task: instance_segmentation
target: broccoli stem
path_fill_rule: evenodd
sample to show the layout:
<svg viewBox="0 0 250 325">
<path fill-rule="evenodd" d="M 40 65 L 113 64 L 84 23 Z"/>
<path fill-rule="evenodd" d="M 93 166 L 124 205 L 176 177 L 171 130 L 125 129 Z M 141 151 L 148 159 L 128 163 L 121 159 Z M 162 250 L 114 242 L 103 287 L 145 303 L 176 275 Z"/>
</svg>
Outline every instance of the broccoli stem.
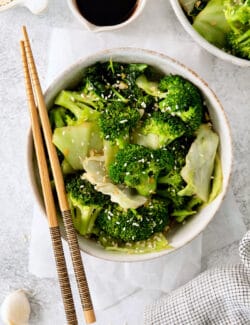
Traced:
<svg viewBox="0 0 250 325">
<path fill-rule="evenodd" d="M 94 110 L 89 106 L 83 103 L 83 99 L 80 95 L 75 92 L 73 92 L 64 90 L 59 93 L 59 94 L 55 100 L 55 104 L 66 108 L 75 116 L 76 120 L 85 121 L 89 121 L 96 120 L 99 116 L 99 112 L 98 112 Z M 79 99 L 82 99 L 81 103 Z"/>
</svg>

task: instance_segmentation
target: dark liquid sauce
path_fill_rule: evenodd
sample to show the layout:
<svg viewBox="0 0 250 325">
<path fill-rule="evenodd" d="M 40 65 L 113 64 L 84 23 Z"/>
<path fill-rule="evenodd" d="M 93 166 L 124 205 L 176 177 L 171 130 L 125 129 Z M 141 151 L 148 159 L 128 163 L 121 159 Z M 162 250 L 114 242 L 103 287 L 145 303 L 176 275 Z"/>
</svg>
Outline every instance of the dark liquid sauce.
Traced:
<svg viewBox="0 0 250 325">
<path fill-rule="evenodd" d="M 137 5 L 137 0 L 76 0 L 76 3 L 81 14 L 90 22 L 98 26 L 105 26 L 116 25 L 121 23 L 128 19 L 133 13 Z"/>
</svg>

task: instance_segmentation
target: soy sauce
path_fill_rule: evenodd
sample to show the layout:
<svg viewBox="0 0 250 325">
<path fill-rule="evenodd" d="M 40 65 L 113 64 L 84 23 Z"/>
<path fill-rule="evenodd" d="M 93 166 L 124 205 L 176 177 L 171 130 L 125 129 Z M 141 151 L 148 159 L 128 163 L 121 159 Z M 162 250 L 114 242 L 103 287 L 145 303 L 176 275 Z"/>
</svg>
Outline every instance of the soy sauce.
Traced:
<svg viewBox="0 0 250 325">
<path fill-rule="evenodd" d="M 128 19 L 133 13 L 137 5 L 137 0 L 75 0 L 81 14 L 90 22 L 98 26 L 105 26 L 116 25 L 121 23 Z"/>
</svg>

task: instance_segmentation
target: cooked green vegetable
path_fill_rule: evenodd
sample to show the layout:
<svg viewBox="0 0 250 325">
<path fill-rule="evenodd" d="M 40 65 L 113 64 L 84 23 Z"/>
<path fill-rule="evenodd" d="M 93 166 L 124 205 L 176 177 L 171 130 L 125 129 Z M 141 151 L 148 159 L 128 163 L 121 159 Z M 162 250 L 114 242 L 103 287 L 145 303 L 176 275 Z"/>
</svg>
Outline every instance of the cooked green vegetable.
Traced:
<svg viewBox="0 0 250 325">
<path fill-rule="evenodd" d="M 160 90 L 167 91 L 167 95 L 163 100 L 159 102 L 159 106 L 161 111 L 172 116 L 177 116 L 185 123 L 188 133 L 193 134 L 198 128 L 202 121 L 204 110 L 202 97 L 200 92 L 198 88 L 187 80 L 177 75 L 170 75 L 166 76 L 160 80 L 159 85 Z"/>
<path fill-rule="evenodd" d="M 100 116 L 99 120 L 99 124 L 102 136 L 105 140 L 109 141 L 113 144 L 115 144 L 119 147 L 124 147 L 125 144 L 129 142 L 130 131 L 134 128 L 140 119 L 140 113 L 136 108 L 132 108 L 121 102 L 118 101 L 113 103 L 108 104 L 105 109 Z"/>
<path fill-rule="evenodd" d="M 74 226 L 78 232 L 82 235 L 91 234 L 97 217 L 100 213 L 104 206 L 107 200 L 107 197 L 101 193 L 97 192 L 92 185 L 88 182 L 82 179 L 80 174 L 74 174 L 65 178 L 65 185 L 72 213 L 73 221 Z"/>
<path fill-rule="evenodd" d="M 153 198 L 143 206 L 136 209 L 129 209 L 125 210 L 116 204 L 109 204 L 98 216 L 96 220 L 96 225 L 108 235 L 115 239 L 125 242 L 145 240 L 147 239 L 155 233 L 162 231 L 169 222 L 168 202 L 165 199 Z"/>
<path fill-rule="evenodd" d="M 91 107 L 87 105 L 82 101 L 82 97 L 79 93 L 71 91 L 67 91 L 63 90 L 65 91 L 61 91 L 55 100 L 55 104 L 57 105 L 65 108 L 65 116 L 62 118 L 65 119 L 67 125 L 79 125 L 83 122 L 88 121 L 92 121 L 98 119 L 99 115 L 99 113 L 91 108 Z"/>
<path fill-rule="evenodd" d="M 161 251 L 161 250 L 173 248 L 168 244 L 168 242 L 165 236 L 161 231 L 160 233 L 156 233 L 146 240 L 144 240 L 133 242 L 128 242 L 122 243 L 118 241 L 104 233 L 101 233 L 99 237 L 99 241 L 105 248 L 106 249 L 110 251 L 115 251 L 130 254 L 142 254 Z"/>
<path fill-rule="evenodd" d="M 181 175 L 188 185 L 185 188 L 179 192 L 179 195 L 185 195 L 189 196 L 196 195 L 204 202 L 208 202 L 211 185 L 211 178 L 213 173 L 214 167 L 214 163 L 218 145 L 219 141 L 218 135 L 212 131 L 208 124 L 203 124 L 205 125 L 201 125 L 197 133 L 197 137 L 192 144 L 188 153 L 186 157 L 186 164 L 181 171 Z"/>
<path fill-rule="evenodd" d="M 177 75 L 162 76 L 148 65 L 138 63 L 130 64 L 109 61 L 95 64 L 86 70 L 82 80 L 74 89 L 63 90 L 57 95 L 54 105 L 50 111 L 50 120 L 53 131 L 53 142 L 56 146 L 65 180 L 66 189 L 75 227 L 79 234 L 98 241 L 107 249 L 129 253 L 147 253 L 169 248 L 164 232 L 177 222 L 181 223 L 187 218 L 195 214 L 202 206 L 215 198 L 220 192 L 222 180 L 221 166 L 217 151 L 218 137 L 211 128 L 209 116 L 201 94 L 197 87 L 187 80 Z"/>
<path fill-rule="evenodd" d="M 221 190 L 223 178 L 222 168 L 220 159 L 217 151 L 215 158 L 214 170 L 212 180 L 212 188 L 210 193 L 208 202 L 211 202 L 217 197 Z"/>
<path fill-rule="evenodd" d="M 190 197 L 184 196 L 179 195 L 179 192 L 187 185 L 181 175 L 181 170 L 185 164 L 187 154 L 191 145 L 193 141 L 193 136 L 192 138 L 184 136 L 172 142 L 167 148 L 170 152 L 171 151 L 175 158 L 174 168 L 168 173 L 158 178 L 158 182 L 157 193 L 158 194 L 168 199 L 170 202 L 172 213 L 171 211 L 171 216 L 178 217 L 181 213 L 183 219 L 188 216 L 196 213 L 198 209 L 192 209 L 194 208 L 193 204 L 191 207 L 190 201 L 191 201 Z M 180 219 L 176 218 L 177 222 Z"/>
<path fill-rule="evenodd" d="M 190 4 L 183 9 L 187 8 L 186 12 L 192 19 L 193 26 L 203 37 L 216 46 L 229 52 L 241 58 L 250 59 L 250 0 L 208 0 L 207 4 L 203 1 L 198 1 L 194 3 L 193 10 L 190 11 Z M 196 10 L 197 4 L 200 2 L 201 10 Z"/>
<path fill-rule="evenodd" d="M 249 59 L 250 61 L 250 29 L 243 33 L 245 34 L 230 32 L 227 36 L 227 40 L 233 54 L 240 57 Z"/>
<path fill-rule="evenodd" d="M 148 80 L 146 76 L 144 75 L 140 75 L 136 80 L 136 84 L 139 88 L 143 89 L 146 93 L 152 96 L 160 98 L 164 98 L 165 97 L 167 93 L 166 92 L 162 92 L 159 88 L 158 82 Z"/>
<path fill-rule="evenodd" d="M 195 18 L 193 23 L 193 27 L 206 39 L 211 43 L 218 47 L 222 48 L 226 46 L 226 36 L 230 29 L 225 17 L 224 12 L 224 0 L 210 0 L 207 5 Z"/>
<path fill-rule="evenodd" d="M 114 160 L 110 165 L 108 169 L 110 179 L 115 183 L 122 184 L 136 189 L 140 195 L 148 196 L 156 192 L 157 184 L 157 179 L 161 171 L 165 170 L 168 171 L 172 169 L 174 165 L 174 158 L 170 151 L 162 150 L 152 150 L 143 146 L 135 144 L 130 144 L 118 151 L 118 152 Z"/>
<path fill-rule="evenodd" d="M 95 123 L 89 122 L 84 122 L 78 125 L 72 126 L 68 126 L 57 128 L 54 131 L 52 140 L 55 145 L 61 152 L 64 156 L 68 163 L 76 170 L 83 170 L 83 162 L 85 158 L 89 155 L 91 151 L 99 152 L 103 146 L 102 141 L 98 132 L 98 129 Z"/>
<path fill-rule="evenodd" d="M 134 143 L 142 145 L 152 149 L 158 149 L 163 147 L 167 145 L 177 138 L 181 137 L 183 135 L 188 131 L 185 124 L 179 117 L 173 116 L 156 111 L 151 114 L 151 116 L 145 119 L 142 124 L 132 135 L 132 140 Z"/>
</svg>

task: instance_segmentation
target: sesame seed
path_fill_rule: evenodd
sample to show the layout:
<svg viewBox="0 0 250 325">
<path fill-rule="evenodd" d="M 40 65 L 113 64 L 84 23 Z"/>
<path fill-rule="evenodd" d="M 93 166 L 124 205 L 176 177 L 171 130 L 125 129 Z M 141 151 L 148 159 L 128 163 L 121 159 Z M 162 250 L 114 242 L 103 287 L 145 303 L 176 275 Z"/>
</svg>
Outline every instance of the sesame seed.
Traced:
<svg viewBox="0 0 250 325">
<path fill-rule="evenodd" d="M 139 227 L 139 224 L 134 222 L 134 223 L 131 224 L 134 226 Z"/>
</svg>

